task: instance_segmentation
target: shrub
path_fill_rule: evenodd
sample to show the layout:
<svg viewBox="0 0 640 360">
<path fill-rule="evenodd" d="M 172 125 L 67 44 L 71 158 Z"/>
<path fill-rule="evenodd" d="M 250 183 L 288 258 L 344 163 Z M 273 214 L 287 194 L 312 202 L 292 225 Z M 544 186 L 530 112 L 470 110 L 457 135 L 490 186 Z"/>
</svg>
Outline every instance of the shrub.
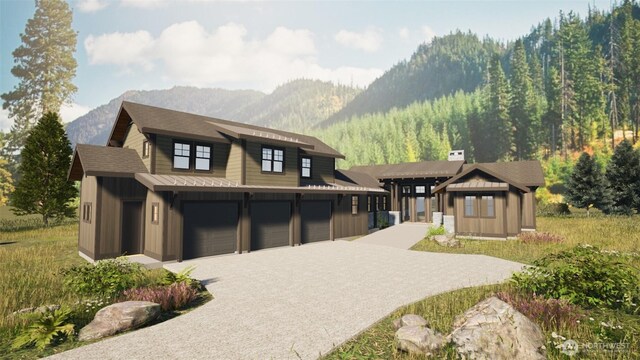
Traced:
<svg viewBox="0 0 640 360">
<path fill-rule="evenodd" d="M 174 273 L 165 269 L 161 283 L 164 285 L 170 285 L 176 283 L 185 283 L 194 288 L 199 290 L 202 286 L 198 280 L 194 279 L 190 276 L 196 266 L 189 266 L 176 273 Z"/>
<path fill-rule="evenodd" d="M 140 285 L 145 279 L 145 269 L 139 264 L 130 262 L 124 258 L 118 258 L 97 261 L 94 265 L 90 264 L 86 264 L 75 266 L 60 271 L 64 277 L 64 285 L 73 291 L 82 295 L 116 297 L 123 291 Z"/>
<path fill-rule="evenodd" d="M 559 243 L 565 240 L 562 236 L 546 232 L 524 232 L 518 235 L 519 240 L 526 244 L 552 243 Z"/>
<path fill-rule="evenodd" d="M 445 234 L 445 230 L 443 226 L 438 226 L 440 227 L 433 227 L 429 228 L 429 231 L 427 236 L 430 237 L 437 235 L 443 235 Z"/>
<path fill-rule="evenodd" d="M 567 216 L 571 214 L 568 204 L 564 203 L 556 203 L 550 202 L 552 203 L 542 203 L 537 206 L 537 216 Z"/>
<path fill-rule="evenodd" d="M 12 344 L 12 349 L 18 349 L 34 345 L 41 350 L 48 346 L 54 346 L 64 341 L 68 337 L 73 335 L 74 329 L 74 325 L 68 322 L 70 311 L 66 309 L 59 309 L 52 311 L 46 311 L 39 314 L 35 321 L 20 333 L 14 340 Z"/>
<path fill-rule="evenodd" d="M 555 254 L 551 254 L 533 262 L 535 266 L 524 271 L 513 275 L 512 280 L 519 289 L 527 292 L 541 295 L 545 297 L 565 300 L 573 304 L 591 307 L 603 307 L 633 312 L 640 300 L 640 291 L 638 287 L 640 280 L 637 270 L 624 259 L 625 255 L 609 251 L 601 251 L 597 248 L 589 245 L 580 245 L 572 249 Z"/>
<path fill-rule="evenodd" d="M 570 304 L 567 300 L 547 299 L 537 295 L 529 296 L 524 296 L 507 292 L 498 292 L 496 296 L 512 306 L 521 313 L 546 329 L 576 329 L 579 320 L 585 315 L 580 307 Z"/>
<path fill-rule="evenodd" d="M 163 311 L 170 311 L 182 308 L 192 302 L 198 296 L 198 291 L 185 282 L 179 282 L 168 286 L 130 289 L 126 290 L 122 293 L 121 300 L 124 301 L 148 301 L 160 304 Z"/>
</svg>

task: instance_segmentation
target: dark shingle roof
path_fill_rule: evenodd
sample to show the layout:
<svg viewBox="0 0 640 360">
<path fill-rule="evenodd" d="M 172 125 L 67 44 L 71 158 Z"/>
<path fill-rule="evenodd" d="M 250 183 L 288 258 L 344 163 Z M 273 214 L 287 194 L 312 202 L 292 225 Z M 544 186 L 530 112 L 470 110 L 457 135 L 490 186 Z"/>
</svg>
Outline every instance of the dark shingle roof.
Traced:
<svg viewBox="0 0 640 360">
<path fill-rule="evenodd" d="M 153 133 L 219 142 L 229 142 L 230 138 L 241 138 L 279 144 L 286 146 L 293 146 L 301 148 L 306 153 L 340 158 L 344 158 L 344 156 L 315 137 L 246 124 L 162 108 L 123 101 L 120 115 L 112 131 L 110 139 L 121 141 L 124 137 L 129 120 L 134 122 L 142 133 Z M 123 120 L 121 124 L 120 116 Z"/>
<path fill-rule="evenodd" d="M 148 171 L 137 152 L 133 149 L 114 147 L 110 147 L 82 144 L 78 144 L 74 152 L 72 164 L 69 171 L 68 178 L 71 180 L 80 180 L 84 174 L 91 176 L 134 177 L 134 173 L 147 173 Z"/>
<path fill-rule="evenodd" d="M 502 175 L 518 183 L 528 187 L 533 186 L 537 187 L 545 185 L 545 181 L 542 167 L 539 161 L 535 160 L 531 160 L 527 161 L 502 162 L 490 163 L 480 163 L 476 164 Z M 463 165 L 463 171 L 468 167 L 474 165 L 474 164 Z"/>
<path fill-rule="evenodd" d="M 425 177 L 451 177 L 458 173 L 465 161 L 423 161 L 421 162 L 363 166 L 354 166 L 349 170 L 365 173 L 378 179 L 394 179 Z"/>
<path fill-rule="evenodd" d="M 345 170 L 335 170 L 335 184 L 343 186 L 360 186 L 368 188 L 380 188 L 380 184 L 378 180 L 371 176 L 365 173 L 355 171 Z"/>
</svg>

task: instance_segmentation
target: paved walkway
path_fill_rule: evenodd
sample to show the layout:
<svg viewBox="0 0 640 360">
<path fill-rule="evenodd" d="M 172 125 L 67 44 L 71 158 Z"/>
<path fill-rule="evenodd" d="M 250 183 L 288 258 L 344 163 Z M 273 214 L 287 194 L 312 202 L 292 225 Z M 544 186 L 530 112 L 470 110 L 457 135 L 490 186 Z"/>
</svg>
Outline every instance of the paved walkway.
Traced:
<svg viewBox="0 0 640 360">
<path fill-rule="evenodd" d="M 409 249 L 416 243 L 425 238 L 426 235 L 431 224 L 423 223 L 414 223 L 407 222 L 397 225 L 391 226 L 355 240 L 356 242 L 378 245 L 388 246 L 403 249 Z"/>
<path fill-rule="evenodd" d="M 193 275 L 206 282 L 215 299 L 193 311 L 157 325 L 95 343 L 57 355 L 61 359 L 314 359 L 361 332 L 399 307 L 432 295 L 460 288 L 504 281 L 514 271 L 521 269 L 522 264 L 481 255 L 441 254 L 411 251 L 358 242 L 336 241 L 259 251 L 247 254 L 213 257 L 166 265 L 175 271 L 190 265 L 197 265 Z"/>
</svg>

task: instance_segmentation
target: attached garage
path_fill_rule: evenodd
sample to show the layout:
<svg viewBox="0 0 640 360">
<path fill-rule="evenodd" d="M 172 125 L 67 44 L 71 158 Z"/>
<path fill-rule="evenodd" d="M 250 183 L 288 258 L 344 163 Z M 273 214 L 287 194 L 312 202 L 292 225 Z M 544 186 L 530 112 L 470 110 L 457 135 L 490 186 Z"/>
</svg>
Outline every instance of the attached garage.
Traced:
<svg viewBox="0 0 640 360">
<path fill-rule="evenodd" d="M 288 201 L 255 201 L 251 203 L 250 211 L 251 223 L 251 250 L 257 250 L 276 247 L 286 246 L 290 244 L 290 231 L 291 203 Z"/>
<path fill-rule="evenodd" d="M 303 244 L 312 242 L 330 240 L 331 238 L 331 201 L 302 201 L 300 210 L 301 226 L 301 241 Z"/>
<path fill-rule="evenodd" d="M 190 259 L 200 257 L 218 255 L 232 253 L 237 250 L 238 218 L 238 202 L 188 202 L 183 204 L 183 227 L 184 231 L 183 240 L 183 259 Z"/>
</svg>

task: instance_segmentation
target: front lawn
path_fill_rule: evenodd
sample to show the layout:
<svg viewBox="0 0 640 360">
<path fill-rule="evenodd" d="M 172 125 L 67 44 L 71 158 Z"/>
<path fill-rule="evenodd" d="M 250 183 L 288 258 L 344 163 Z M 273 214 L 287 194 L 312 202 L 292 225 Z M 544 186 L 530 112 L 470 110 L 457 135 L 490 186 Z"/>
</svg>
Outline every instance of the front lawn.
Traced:
<svg viewBox="0 0 640 360">
<path fill-rule="evenodd" d="M 520 240 L 496 241 L 461 239 L 461 247 L 443 247 L 426 238 L 411 249 L 421 251 L 474 254 L 483 254 L 528 264 L 546 255 L 571 249 L 581 244 L 589 244 L 605 250 L 632 254 L 628 259 L 632 266 L 640 273 L 640 257 L 633 255 L 640 253 L 640 217 L 575 216 L 571 217 L 538 217 L 538 231 L 561 235 L 564 240 L 559 243 L 524 243 Z M 509 282 L 503 284 L 462 289 L 429 297 L 399 309 L 326 355 L 325 359 L 418 359 L 424 357 L 412 356 L 395 349 L 393 321 L 405 314 L 419 314 L 430 322 L 432 328 L 446 335 L 451 332 L 454 318 L 481 300 L 500 292 L 515 295 L 518 291 Z M 539 319 L 535 320 L 541 327 L 545 336 L 548 359 L 570 359 L 557 348 L 567 339 L 572 339 L 581 344 L 626 344 L 627 348 L 619 352 L 607 352 L 600 350 L 586 351 L 577 355 L 573 359 L 619 359 L 640 358 L 640 318 L 637 313 L 597 306 L 593 307 L 577 307 L 569 315 L 571 321 L 552 326 Z M 434 358 L 457 359 L 453 345 L 448 345 L 435 354 Z M 548 320 L 554 316 L 549 315 L 543 320 Z"/>
</svg>

